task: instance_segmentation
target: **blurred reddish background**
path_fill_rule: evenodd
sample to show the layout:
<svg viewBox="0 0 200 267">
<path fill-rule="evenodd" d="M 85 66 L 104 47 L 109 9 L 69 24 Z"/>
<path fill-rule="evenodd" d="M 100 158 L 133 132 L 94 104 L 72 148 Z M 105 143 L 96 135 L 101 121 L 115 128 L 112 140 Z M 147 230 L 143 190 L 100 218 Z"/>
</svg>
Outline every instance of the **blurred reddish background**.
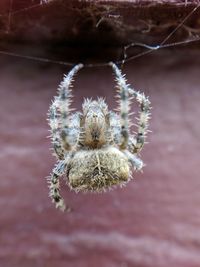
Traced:
<svg viewBox="0 0 200 267">
<path fill-rule="evenodd" d="M 46 115 L 50 103 L 64 74 L 70 71 L 68 67 L 48 63 L 42 63 L 0 55 L 0 143 L 1 151 L 0 171 L 0 267 L 101 267 L 200 267 L 200 261 L 200 159 L 199 155 L 200 117 L 200 74 L 200 53 L 198 49 L 192 50 L 186 48 L 174 47 L 173 50 L 159 50 L 124 65 L 123 71 L 127 76 L 128 82 L 137 89 L 144 91 L 149 96 L 153 106 L 150 127 L 152 131 L 148 138 L 149 142 L 140 155 L 146 164 L 143 173 L 134 173 L 134 179 L 124 188 L 101 194 L 86 194 L 70 192 L 66 185 L 62 182 L 62 194 L 73 209 L 72 213 L 62 213 L 55 208 L 48 196 L 48 190 L 45 177 L 49 175 L 56 161 L 50 153 L 50 140 L 46 138 L 49 134 Z M 80 71 L 74 83 L 74 106 L 79 110 L 84 97 L 104 96 L 110 108 L 115 108 L 113 75 L 110 67 L 86 68 Z M 69 55 L 72 51 L 66 48 L 65 55 Z M 27 48 L 26 53 L 31 55 L 33 51 Z"/>
<path fill-rule="evenodd" d="M 142 156 L 146 165 L 143 173 L 134 173 L 135 179 L 124 188 L 115 190 L 104 194 L 78 194 L 71 192 L 63 183 L 62 190 L 67 202 L 73 207 L 73 212 L 64 214 L 55 209 L 48 196 L 48 191 L 45 177 L 50 173 L 55 161 L 50 152 L 50 140 L 46 138 L 48 131 L 46 116 L 49 104 L 63 75 L 69 69 L 1 57 L 0 88 L 1 146 L 0 209 L 0 267 L 67 266 L 81 267 L 92 266 L 149 266 L 200 267 L 200 213 L 199 142 L 200 127 L 198 121 L 200 114 L 199 103 L 200 99 L 199 54 L 177 51 L 176 56 L 167 51 L 142 58 L 125 66 L 124 70 L 130 83 L 150 96 L 153 108 L 152 112 L 151 129 L 154 132 L 149 135 L 149 144 L 145 146 Z M 84 97 L 105 96 L 111 109 L 113 105 L 114 85 L 111 69 L 107 68 L 83 69 L 77 77 L 74 88 L 75 106 L 79 108 Z"/>
</svg>

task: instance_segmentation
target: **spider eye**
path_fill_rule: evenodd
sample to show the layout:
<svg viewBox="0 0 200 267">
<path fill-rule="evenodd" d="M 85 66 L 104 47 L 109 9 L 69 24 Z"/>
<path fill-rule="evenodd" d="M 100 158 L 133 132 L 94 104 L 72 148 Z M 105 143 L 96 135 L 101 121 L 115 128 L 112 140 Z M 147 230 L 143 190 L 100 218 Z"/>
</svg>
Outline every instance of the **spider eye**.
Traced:
<svg viewBox="0 0 200 267">
<path fill-rule="evenodd" d="M 97 118 L 98 117 L 97 113 L 94 113 L 92 114 L 93 118 Z"/>
</svg>

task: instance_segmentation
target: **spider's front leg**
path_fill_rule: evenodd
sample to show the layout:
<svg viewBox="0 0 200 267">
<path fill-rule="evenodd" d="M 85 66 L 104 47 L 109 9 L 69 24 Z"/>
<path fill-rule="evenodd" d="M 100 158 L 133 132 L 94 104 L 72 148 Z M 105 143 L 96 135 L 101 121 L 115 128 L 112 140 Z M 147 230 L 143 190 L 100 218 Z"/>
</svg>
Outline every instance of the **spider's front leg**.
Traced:
<svg viewBox="0 0 200 267">
<path fill-rule="evenodd" d="M 72 110 L 70 107 L 71 102 L 71 98 L 72 96 L 70 87 L 73 80 L 74 75 L 83 67 L 83 64 L 78 64 L 66 75 L 64 75 L 64 78 L 59 87 L 59 95 L 58 97 L 60 105 L 61 125 L 61 141 L 63 146 L 65 150 L 71 150 L 72 145 L 73 145 L 70 141 L 70 136 L 74 135 L 71 133 L 70 128 L 70 122 L 69 115 Z"/>
<path fill-rule="evenodd" d="M 74 76 L 80 68 L 84 67 L 82 64 L 78 64 L 66 75 L 65 75 L 63 80 L 60 85 L 58 91 L 59 91 L 59 95 L 55 97 L 50 107 L 48 115 L 49 117 L 49 123 L 51 130 L 51 136 L 54 150 L 59 160 L 63 160 L 65 152 L 71 150 L 71 148 L 76 142 L 78 138 L 79 132 L 79 115 L 73 115 L 73 120 L 70 120 L 70 114 L 71 108 L 70 110 L 71 98 L 71 91 L 70 87 Z"/>
<path fill-rule="evenodd" d="M 150 117 L 150 102 L 148 98 L 142 93 L 130 88 L 130 86 L 126 84 L 126 81 L 124 77 L 119 69 L 115 64 L 111 62 L 110 64 L 115 72 L 116 78 L 117 83 L 120 90 L 120 95 L 119 93 L 120 101 L 121 123 L 121 134 L 123 138 L 122 145 L 121 143 L 121 148 L 124 149 L 128 146 L 130 151 L 135 154 L 139 153 L 139 152 L 142 148 L 144 144 L 148 126 L 148 122 Z M 128 114 L 130 109 L 129 106 L 129 97 L 132 97 L 136 99 L 140 106 L 140 112 L 138 120 L 138 130 L 135 138 L 129 141 L 129 121 Z"/>
<path fill-rule="evenodd" d="M 129 137 L 129 118 L 130 104 L 129 97 L 128 86 L 126 85 L 126 81 L 124 77 L 119 69 L 115 64 L 111 62 L 110 64 L 112 67 L 115 73 L 116 77 L 116 81 L 119 89 L 119 93 L 117 96 L 119 99 L 118 103 L 119 103 L 120 118 L 121 130 L 121 138 L 120 149 L 124 150 L 125 149 L 127 148 Z"/>
<path fill-rule="evenodd" d="M 63 211 L 67 210 L 66 209 L 66 207 L 63 199 L 61 195 L 60 194 L 60 190 L 59 179 L 62 175 L 66 173 L 69 163 L 71 157 L 70 153 L 67 158 L 64 160 L 58 162 L 53 170 L 49 178 L 48 176 L 49 188 L 50 190 L 49 195 L 52 199 L 52 202 L 56 204 L 56 208 L 58 208 Z M 67 209 L 68 211 L 70 210 L 69 206 Z"/>
</svg>

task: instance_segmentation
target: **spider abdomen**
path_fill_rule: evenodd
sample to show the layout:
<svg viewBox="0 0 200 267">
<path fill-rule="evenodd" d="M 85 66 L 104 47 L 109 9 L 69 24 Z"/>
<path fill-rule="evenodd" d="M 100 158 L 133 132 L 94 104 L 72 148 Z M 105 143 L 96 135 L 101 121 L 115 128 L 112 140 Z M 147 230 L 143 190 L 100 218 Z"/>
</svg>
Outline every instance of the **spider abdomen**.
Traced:
<svg viewBox="0 0 200 267">
<path fill-rule="evenodd" d="M 77 191 L 103 191 L 108 188 L 119 184 L 123 184 L 129 180 L 130 174 L 130 168 L 129 163 L 127 158 L 121 151 L 114 147 L 108 147 L 106 148 L 80 151 L 76 152 L 76 153 L 70 164 L 70 169 L 68 173 L 68 181 L 71 188 Z"/>
</svg>

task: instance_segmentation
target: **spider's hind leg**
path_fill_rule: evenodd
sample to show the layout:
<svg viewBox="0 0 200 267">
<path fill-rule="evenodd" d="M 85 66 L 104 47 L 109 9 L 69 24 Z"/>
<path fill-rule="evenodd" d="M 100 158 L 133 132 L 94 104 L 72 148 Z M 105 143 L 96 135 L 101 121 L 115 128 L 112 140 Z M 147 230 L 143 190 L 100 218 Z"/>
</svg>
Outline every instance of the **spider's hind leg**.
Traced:
<svg viewBox="0 0 200 267">
<path fill-rule="evenodd" d="M 142 169 L 144 165 L 143 161 L 135 155 L 130 152 L 126 150 L 125 149 L 124 153 L 127 157 L 129 161 L 134 168 L 134 169 L 138 171 L 141 170 L 142 170 Z"/>
<path fill-rule="evenodd" d="M 59 179 L 66 171 L 66 170 L 68 162 L 69 161 L 63 160 L 57 163 L 52 173 L 49 178 L 48 176 L 49 188 L 50 190 L 49 195 L 52 199 L 52 202 L 56 204 L 56 208 L 58 208 L 63 211 L 67 210 L 66 209 L 66 207 L 63 199 L 61 195 L 60 194 L 60 190 Z M 67 209 L 70 210 L 68 207 Z"/>
</svg>

